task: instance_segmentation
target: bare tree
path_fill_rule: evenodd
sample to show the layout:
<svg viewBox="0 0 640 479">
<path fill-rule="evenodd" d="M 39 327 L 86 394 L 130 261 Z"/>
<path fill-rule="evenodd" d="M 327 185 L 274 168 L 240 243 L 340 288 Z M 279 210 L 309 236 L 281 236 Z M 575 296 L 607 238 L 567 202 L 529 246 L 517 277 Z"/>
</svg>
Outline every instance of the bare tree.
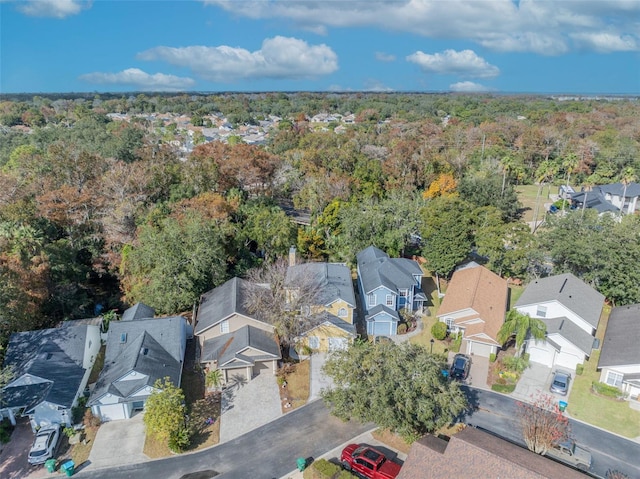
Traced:
<svg viewBox="0 0 640 479">
<path fill-rule="evenodd" d="M 542 393 L 532 396 L 532 402 L 528 403 L 520 402 L 516 403 L 518 408 L 517 412 L 523 431 L 524 440 L 529 450 L 538 454 L 544 454 L 557 442 L 569 437 L 570 429 L 568 418 L 563 415 L 553 396 Z"/>
<path fill-rule="evenodd" d="M 244 305 L 246 309 L 260 319 L 274 326 L 276 334 L 284 351 L 294 342 L 297 337 L 321 321 L 322 315 L 320 309 L 322 302 L 321 298 L 324 276 L 319 274 L 321 263 L 300 264 L 291 266 L 287 260 L 279 259 L 272 263 L 265 263 L 261 267 L 248 271 L 247 280 L 255 285 L 245 293 Z"/>
</svg>

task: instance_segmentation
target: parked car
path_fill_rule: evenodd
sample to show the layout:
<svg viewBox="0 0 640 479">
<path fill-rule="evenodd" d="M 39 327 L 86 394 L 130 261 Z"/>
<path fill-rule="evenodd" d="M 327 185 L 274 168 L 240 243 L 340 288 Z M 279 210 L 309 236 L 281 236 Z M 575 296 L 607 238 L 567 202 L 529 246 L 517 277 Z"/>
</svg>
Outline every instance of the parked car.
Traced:
<svg viewBox="0 0 640 479">
<path fill-rule="evenodd" d="M 469 374 L 471 364 L 471 360 L 470 356 L 461 353 L 457 353 L 454 357 L 450 370 L 449 376 L 453 379 L 466 380 Z"/>
<path fill-rule="evenodd" d="M 370 479 L 395 479 L 400 472 L 401 466 L 385 457 L 383 453 L 369 446 L 356 444 L 351 444 L 343 449 L 341 456 L 341 462 L 344 469 L 354 472 L 363 477 Z"/>
<path fill-rule="evenodd" d="M 566 396 L 568 392 L 571 375 L 557 370 L 554 374 L 550 387 L 550 391 L 559 395 Z"/>
<path fill-rule="evenodd" d="M 60 431 L 60 425 L 54 425 L 42 427 L 36 434 L 33 444 L 28 454 L 28 462 L 33 465 L 42 464 L 54 456 L 61 436 Z"/>
<path fill-rule="evenodd" d="M 567 440 L 557 443 L 544 454 L 548 456 L 570 465 L 574 466 L 581 470 L 585 471 L 591 469 L 592 458 L 590 452 L 576 445 L 574 440 L 567 439 Z"/>
</svg>

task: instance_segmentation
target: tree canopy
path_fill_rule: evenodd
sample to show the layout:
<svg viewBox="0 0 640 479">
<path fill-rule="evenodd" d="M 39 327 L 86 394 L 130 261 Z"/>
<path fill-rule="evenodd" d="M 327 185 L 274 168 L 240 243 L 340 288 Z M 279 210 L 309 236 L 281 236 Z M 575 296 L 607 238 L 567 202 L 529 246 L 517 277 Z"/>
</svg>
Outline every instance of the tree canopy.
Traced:
<svg viewBox="0 0 640 479">
<path fill-rule="evenodd" d="M 358 342 L 347 350 L 335 352 L 325 363 L 324 371 L 333 381 L 335 385 L 321 394 L 334 415 L 344 420 L 355 419 L 364 422 L 374 422 L 381 427 L 395 431 L 411 443 L 426 434 L 448 425 L 467 408 L 467 399 L 457 383 L 450 381 L 442 375 L 442 369 L 447 367 L 445 359 L 429 353 L 423 346 L 408 344 Z"/>
</svg>

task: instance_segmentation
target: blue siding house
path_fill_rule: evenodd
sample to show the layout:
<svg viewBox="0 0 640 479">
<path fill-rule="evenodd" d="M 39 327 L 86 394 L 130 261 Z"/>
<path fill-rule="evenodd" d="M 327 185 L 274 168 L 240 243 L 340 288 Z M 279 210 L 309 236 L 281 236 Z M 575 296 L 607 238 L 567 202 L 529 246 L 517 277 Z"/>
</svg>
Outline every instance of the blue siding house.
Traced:
<svg viewBox="0 0 640 479">
<path fill-rule="evenodd" d="M 422 291 L 421 284 L 423 273 L 417 262 L 404 258 L 390 258 L 385 252 L 371 245 L 357 254 L 358 285 L 367 328 L 367 335 L 397 335 L 397 325 L 400 320 L 399 311 L 403 308 L 410 312 L 421 311 L 426 297 Z"/>
</svg>

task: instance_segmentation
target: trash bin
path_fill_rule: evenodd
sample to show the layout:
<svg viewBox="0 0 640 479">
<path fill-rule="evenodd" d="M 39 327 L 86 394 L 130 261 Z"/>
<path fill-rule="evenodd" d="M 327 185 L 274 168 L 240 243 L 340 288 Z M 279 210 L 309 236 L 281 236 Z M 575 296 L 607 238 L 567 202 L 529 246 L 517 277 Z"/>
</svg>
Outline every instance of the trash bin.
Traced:
<svg viewBox="0 0 640 479">
<path fill-rule="evenodd" d="M 566 410 L 568 403 L 564 401 L 559 401 L 559 408 L 560 412 L 564 412 Z"/>
<path fill-rule="evenodd" d="M 299 471 L 304 471 L 307 465 L 307 463 L 306 458 L 300 457 L 301 458 L 297 458 L 297 467 Z"/>
<path fill-rule="evenodd" d="M 63 463 L 60 468 L 62 472 L 63 471 L 64 471 L 67 477 L 71 477 L 74 474 L 75 470 L 75 466 L 74 461 L 70 460 Z"/>
<path fill-rule="evenodd" d="M 45 467 L 47 471 L 48 472 L 52 473 L 55 472 L 56 464 L 56 459 L 47 459 L 49 460 L 45 461 Z"/>
</svg>

